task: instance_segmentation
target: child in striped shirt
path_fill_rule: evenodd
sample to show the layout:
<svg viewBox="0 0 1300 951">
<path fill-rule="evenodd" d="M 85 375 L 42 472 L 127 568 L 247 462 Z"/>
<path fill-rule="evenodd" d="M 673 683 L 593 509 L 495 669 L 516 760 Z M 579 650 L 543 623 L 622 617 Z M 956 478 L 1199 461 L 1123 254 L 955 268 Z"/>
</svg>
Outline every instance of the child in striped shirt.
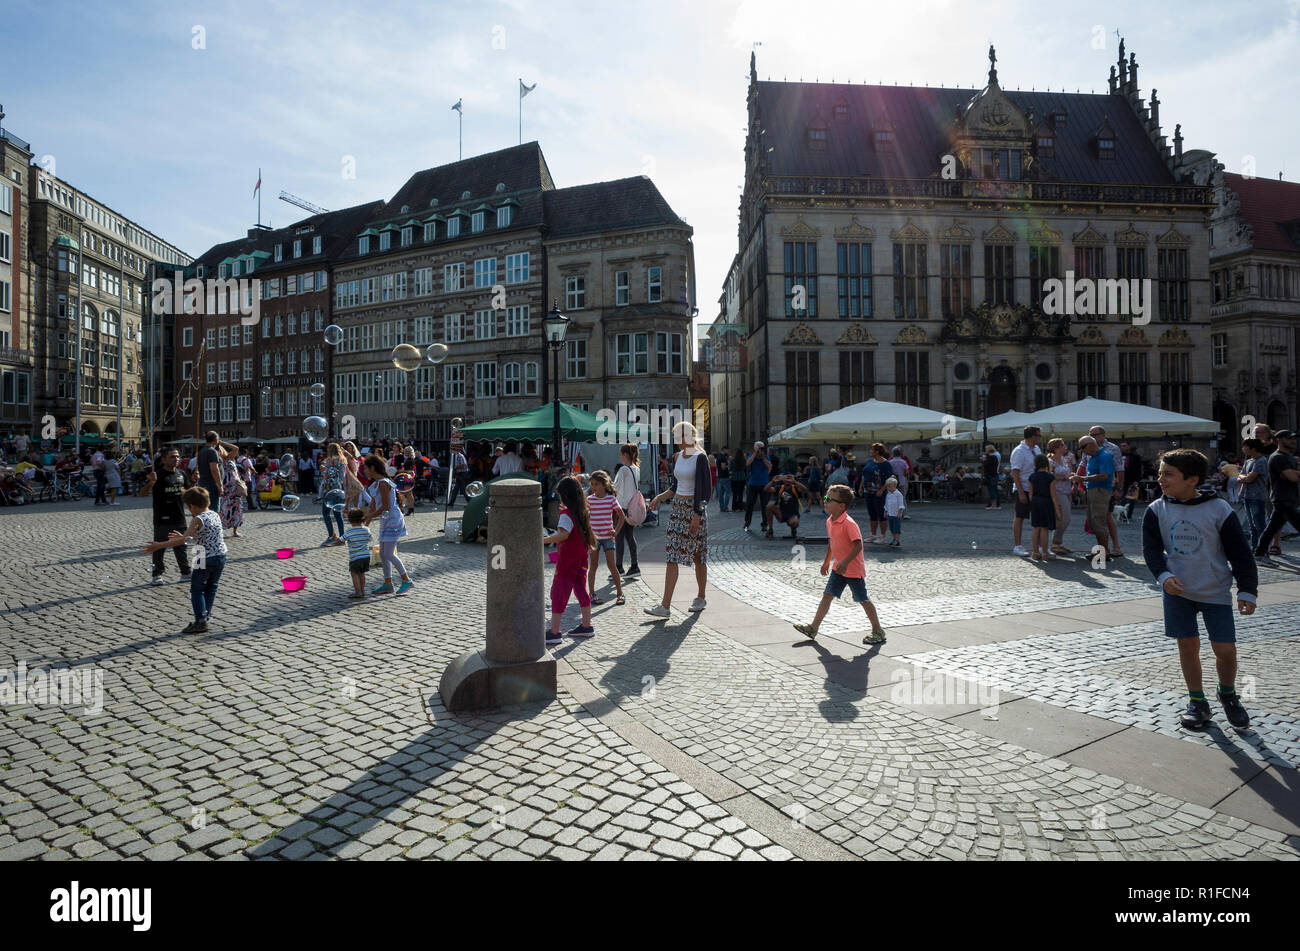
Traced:
<svg viewBox="0 0 1300 951">
<path fill-rule="evenodd" d="M 348 513 L 349 529 L 342 534 L 342 539 L 348 546 L 349 571 L 352 579 L 354 590 L 349 599 L 361 599 L 365 597 L 364 585 L 365 575 L 370 563 L 372 542 L 371 530 L 363 524 L 366 512 L 359 508 L 352 508 Z"/>
<path fill-rule="evenodd" d="M 597 548 L 589 553 L 588 585 L 592 604 L 602 604 L 604 600 L 594 597 L 595 577 L 599 555 L 603 550 L 616 590 L 616 604 L 621 605 L 626 603 L 620 576 L 615 559 L 615 538 L 623 526 L 625 519 L 624 513 L 612 491 L 612 480 L 605 470 L 596 470 L 589 478 L 591 493 L 587 499 L 592 531 L 597 541 Z"/>
</svg>

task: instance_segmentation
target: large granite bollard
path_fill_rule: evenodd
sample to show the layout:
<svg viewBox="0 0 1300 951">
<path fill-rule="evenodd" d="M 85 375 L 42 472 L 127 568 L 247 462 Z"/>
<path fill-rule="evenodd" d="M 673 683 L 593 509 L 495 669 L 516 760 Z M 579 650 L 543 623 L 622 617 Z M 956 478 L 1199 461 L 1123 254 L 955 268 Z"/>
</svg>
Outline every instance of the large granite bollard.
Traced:
<svg viewBox="0 0 1300 951">
<path fill-rule="evenodd" d="M 542 515 L 539 483 L 530 479 L 506 478 L 491 482 L 488 514 L 486 636 L 486 649 L 465 654 L 452 661 L 441 676 L 439 691 L 444 706 L 451 712 L 554 699 L 557 687 L 555 660 L 545 646 L 546 613 L 542 545 Z"/>
</svg>

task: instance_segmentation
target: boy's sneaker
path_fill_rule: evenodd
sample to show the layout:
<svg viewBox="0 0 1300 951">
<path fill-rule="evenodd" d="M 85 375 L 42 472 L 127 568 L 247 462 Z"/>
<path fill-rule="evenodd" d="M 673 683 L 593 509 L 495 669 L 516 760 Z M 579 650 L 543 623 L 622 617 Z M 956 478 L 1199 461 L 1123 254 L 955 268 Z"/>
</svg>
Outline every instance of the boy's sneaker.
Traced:
<svg viewBox="0 0 1300 951">
<path fill-rule="evenodd" d="M 167 582 L 163 575 L 153 575 L 149 583 L 154 586 L 165 585 Z"/>
<path fill-rule="evenodd" d="M 901 541 L 897 539 L 889 541 L 889 547 L 901 547 Z"/>
<path fill-rule="evenodd" d="M 794 629 L 805 636 L 810 640 L 815 639 L 818 633 L 818 629 L 809 624 L 793 624 Z"/>
<path fill-rule="evenodd" d="M 1211 708 L 1207 700 L 1190 700 L 1187 708 L 1181 716 L 1181 725 L 1188 729 L 1204 729 L 1212 720 Z"/>
<path fill-rule="evenodd" d="M 1023 545 L 1018 545 L 1012 548 L 1012 554 L 1023 557 L 1029 557 L 1030 553 Z"/>
<path fill-rule="evenodd" d="M 1248 713 L 1241 704 L 1239 696 L 1235 693 L 1225 695 L 1216 689 L 1219 700 L 1231 725 L 1239 731 L 1248 728 L 1250 723 Z"/>
<path fill-rule="evenodd" d="M 885 632 L 881 629 L 876 629 L 870 634 L 864 637 L 862 643 L 865 645 L 874 645 L 886 643 L 886 637 Z"/>
<path fill-rule="evenodd" d="M 594 628 L 591 626 L 583 626 L 581 625 L 568 632 L 568 636 L 575 638 L 587 638 L 594 635 Z"/>
</svg>

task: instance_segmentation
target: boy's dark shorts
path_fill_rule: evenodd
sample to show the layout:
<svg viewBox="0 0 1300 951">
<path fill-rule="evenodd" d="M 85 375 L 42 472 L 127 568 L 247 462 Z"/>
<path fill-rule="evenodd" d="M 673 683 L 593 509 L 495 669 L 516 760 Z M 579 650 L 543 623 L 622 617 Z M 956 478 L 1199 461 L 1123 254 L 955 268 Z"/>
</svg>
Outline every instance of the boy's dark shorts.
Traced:
<svg viewBox="0 0 1300 951">
<path fill-rule="evenodd" d="M 369 557 L 354 559 L 349 562 L 349 572 L 355 574 L 365 574 L 370 566 L 370 561 Z"/>
<path fill-rule="evenodd" d="M 869 601 L 864 578 L 848 578 L 832 570 L 829 574 L 827 584 L 824 593 L 829 594 L 838 599 L 847 585 L 855 602 L 862 603 Z"/>
<path fill-rule="evenodd" d="M 1166 636 L 1176 638 L 1199 637 L 1196 621 L 1197 612 L 1201 613 L 1209 640 L 1213 643 L 1236 643 L 1234 609 L 1232 605 L 1216 604 L 1193 601 L 1184 597 L 1163 592 L 1163 601 L 1165 632 Z"/>
</svg>

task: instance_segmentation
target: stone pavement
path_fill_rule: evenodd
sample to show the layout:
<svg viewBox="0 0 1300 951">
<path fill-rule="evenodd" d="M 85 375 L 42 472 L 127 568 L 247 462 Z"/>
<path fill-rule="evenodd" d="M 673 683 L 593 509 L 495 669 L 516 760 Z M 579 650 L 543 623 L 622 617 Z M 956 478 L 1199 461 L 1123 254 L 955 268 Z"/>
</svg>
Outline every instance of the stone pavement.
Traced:
<svg viewBox="0 0 1300 951">
<path fill-rule="evenodd" d="M 862 648 L 863 614 L 848 601 L 835 606 L 817 643 L 791 631 L 788 619 L 809 619 L 821 589 L 820 548 L 768 541 L 742 535 L 737 515 L 714 515 L 708 609 L 658 622 L 641 612 L 662 590 L 662 532 L 642 530 L 644 580 L 628 584 L 629 605 L 596 607 L 597 637 L 558 648 L 561 692 L 556 703 L 453 717 L 436 698 L 437 678 L 450 658 L 483 644 L 484 546 L 449 544 L 436 531 L 442 517 L 421 509 L 401 550 L 417 586 L 407 597 L 348 602 L 345 554 L 316 547 L 323 536 L 318 511 L 251 513 L 222 580 L 211 634 L 178 635 L 188 618 L 188 586 L 147 587 L 148 558 L 134 553 L 148 533 L 148 507 L 134 499 L 113 512 L 70 504 L 0 510 L 0 668 L 102 670 L 104 710 L 96 716 L 82 703 L 9 705 L 0 711 L 0 858 L 299 859 L 491 858 L 632 859 L 1259 857 L 1296 859 L 1300 849 L 1295 647 L 1300 591 L 1295 571 L 1268 571 L 1265 608 L 1239 625 L 1243 678 L 1254 677 L 1254 735 L 1219 728 L 1194 736 L 1171 726 L 1182 701 L 1176 658 L 1159 632 L 1158 605 L 1141 563 L 1031 565 L 1007 555 L 1009 513 L 940 504 L 914 507 L 901 551 L 871 550 L 868 582 L 891 638 L 883 648 Z M 306 591 L 283 595 L 277 579 L 292 572 L 310 577 Z M 675 603 L 688 604 L 694 582 L 684 573 Z M 277 562 L 274 547 L 297 545 L 293 561 Z M 1125 529 L 1125 547 L 1137 554 L 1137 525 Z"/>
</svg>

